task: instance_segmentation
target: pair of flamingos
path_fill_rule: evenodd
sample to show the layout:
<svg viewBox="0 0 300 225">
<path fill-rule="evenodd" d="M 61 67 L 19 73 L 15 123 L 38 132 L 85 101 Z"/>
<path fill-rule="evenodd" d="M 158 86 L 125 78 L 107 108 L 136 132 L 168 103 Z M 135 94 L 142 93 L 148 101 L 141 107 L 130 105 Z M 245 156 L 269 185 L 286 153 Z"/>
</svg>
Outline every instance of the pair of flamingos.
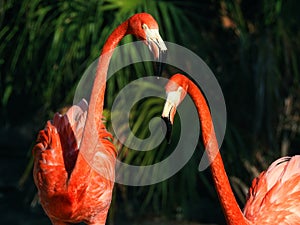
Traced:
<svg viewBox="0 0 300 225">
<path fill-rule="evenodd" d="M 40 131 L 36 144 L 33 150 L 34 156 L 34 180 L 38 190 L 41 203 L 46 213 L 49 217 L 53 225 L 65 225 L 75 223 L 84 222 L 90 225 L 101 225 L 105 223 L 112 196 L 114 173 L 117 152 L 114 145 L 110 141 L 113 137 L 106 129 L 102 121 L 102 116 L 106 77 L 111 54 L 109 56 L 100 58 L 92 91 L 89 106 L 84 99 L 77 105 L 72 106 L 65 115 L 56 114 L 52 121 L 48 121 L 44 130 Z M 184 76 L 177 74 L 172 77 L 165 88 L 169 96 L 165 105 L 162 116 L 172 124 L 176 108 L 183 99 L 186 93 L 190 94 L 197 108 L 202 129 L 203 141 L 209 156 L 216 155 L 215 159 L 210 157 L 212 174 L 221 204 L 228 224 L 235 224 L 239 225 L 246 224 L 300 224 L 300 156 L 286 157 L 277 160 L 269 168 L 253 181 L 252 186 L 249 191 L 249 196 L 243 213 L 238 206 L 228 180 L 219 150 L 209 109 L 203 96 L 198 87 Z M 156 58 L 160 58 L 162 53 L 166 51 L 166 47 L 159 34 L 157 22 L 148 13 L 139 13 L 130 18 L 113 31 L 104 45 L 101 56 L 113 50 L 125 35 L 132 34 L 146 43 Z M 110 179 L 105 178 L 95 171 L 95 167 L 109 175 Z M 86 157 L 96 162 L 92 168 L 86 161 Z M 96 126 L 96 135 L 91 131 Z M 85 156 L 81 155 L 84 150 Z"/>
</svg>

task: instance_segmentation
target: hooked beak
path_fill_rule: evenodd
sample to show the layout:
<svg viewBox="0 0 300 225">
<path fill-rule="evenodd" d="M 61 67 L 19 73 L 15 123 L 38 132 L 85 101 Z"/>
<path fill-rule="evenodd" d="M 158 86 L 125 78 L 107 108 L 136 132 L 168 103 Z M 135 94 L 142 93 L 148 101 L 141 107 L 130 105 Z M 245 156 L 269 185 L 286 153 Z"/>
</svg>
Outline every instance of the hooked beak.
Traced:
<svg viewBox="0 0 300 225">
<path fill-rule="evenodd" d="M 164 42 L 159 33 L 158 29 L 151 29 L 147 28 L 145 29 L 146 37 L 146 43 L 153 54 L 156 61 L 157 72 L 157 76 L 161 76 L 163 68 L 163 63 L 165 62 L 167 54 L 167 48 Z"/>
<path fill-rule="evenodd" d="M 174 118 L 176 113 L 176 109 L 179 104 L 181 96 L 182 88 L 179 88 L 179 90 L 170 92 L 167 95 L 167 99 L 165 103 L 161 118 L 163 119 L 167 127 L 166 136 L 166 140 L 167 140 L 169 144 L 171 140 L 173 121 L 174 123 Z"/>
<path fill-rule="evenodd" d="M 167 100 L 164 107 L 163 112 L 161 117 L 165 123 L 165 124 L 167 128 L 166 135 L 165 137 L 168 143 L 169 145 L 171 141 L 172 131 L 173 124 L 175 113 L 176 115 L 176 109 L 175 105 L 171 103 L 171 102 Z"/>
</svg>

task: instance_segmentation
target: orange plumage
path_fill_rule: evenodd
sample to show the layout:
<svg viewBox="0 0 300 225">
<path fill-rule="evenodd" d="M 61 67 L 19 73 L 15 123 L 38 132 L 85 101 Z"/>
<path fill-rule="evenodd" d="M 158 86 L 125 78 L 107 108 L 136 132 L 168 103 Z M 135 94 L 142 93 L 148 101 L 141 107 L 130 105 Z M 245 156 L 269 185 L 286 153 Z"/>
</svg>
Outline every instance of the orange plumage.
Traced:
<svg viewBox="0 0 300 225">
<path fill-rule="evenodd" d="M 107 212 L 110 205 L 113 187 L 114 171 L 116 156 L 116 150 L 113 144 L 108 140 L 113 138 L 106 130 L 102 122 L 99 127 L 102 138 L 99 140 L 105 148 L 98 144 L 99 149 L 95 149 L 95 155 L 100 151 L 102 156 L 97 163 L 97 169 L 104 169 L 111 179 L 100 176 L 98 172 L 94 170 L 84 158 L 79 149 L 87 114 L 87 104 L 83 99 L 79 104 L 71 107 L 65 115 L 61 115 L 56 113 L 52 121 L 48 121 L 44 130 L 40 131 L 36 145 L 33 150 L 35 159 L 34 170 L 34 179 L 39 191 L 40 200 L 43 207 L 53 224 L 66 224 L 69 222 L 78 222 L 83 221 L 89 224 L 105 224 Z M 76 174 L 74 168 L 78 168 Z"/>
<path fill-rule="evenodd" d="M 300 155 L 290 157 L 282 157 L 271 164 L 267 170 L 263 172 L 256 178 L 253 181 L 248 194 L 248 198 L 244 208 L 244 216 L 255 224 L 270 224 L 277 220 L 277 224 L 300 224 Z"/>
<path fill-rule="evenodd" d="M 288 225 L 300 225 L 300 156 L 286 157 L 281 158 L 272 163 L 268 169 L 260 174 L 260 176 L 254 179 L 251 186 L 246 204 L 243 213 L 239 208 L 231 188 L 218 147 L 210 111 L 205 99 L 200 90 L 193 82 L 186 77 L 180 74 L 172 76 L 166 87 L 167 94 L 172 92 L 172 98 L 168 98 L 162 116 L 170 125 L 172 123 L 176 108 L 184 98 L 187 92 L 190 95 L 198 111 L 199 118 L 201 125 L 203 141 L 206 149 L 215 186 L 228 224 L 233 225 L 271 225 L 275 224 Z"/>
<path fill-rule="evenodd" d="M 37 187 L 41 204 L 53 225 L 65 225 L 71 223 L 75 223 L 84 222 L 90 225 L 101 225 L 105 224 L 106 219 L 111 200 L 115 174 L 115 165 L 117 153 L 115 147 L 111 142 L 113 137 L 106 129 L 102 119 L 103 106 L 107 72 L 111 56 L 113 51 L 121 39 L 128 34 L 133 34 L 145 42 L 153 53 L 156 59 L 161 58 L 160 54 L 166 51 L 166 47 L 159 34 L 157 23 L 152 16 L 146 13 L 140 13 L 134 15 L 117 27 L 108 38 L 104 45 L 97 69 L 89 104 L 83 99 L 78 104 L 71 107 L 64 116 L 58 113 L 54 117 L 52 121 L 48 121 L 45 128 L 38 135 L 37 143 L 33 149 L 34 159 L 34 167 L 33 174 L 35 183 Z"/>
</svg>

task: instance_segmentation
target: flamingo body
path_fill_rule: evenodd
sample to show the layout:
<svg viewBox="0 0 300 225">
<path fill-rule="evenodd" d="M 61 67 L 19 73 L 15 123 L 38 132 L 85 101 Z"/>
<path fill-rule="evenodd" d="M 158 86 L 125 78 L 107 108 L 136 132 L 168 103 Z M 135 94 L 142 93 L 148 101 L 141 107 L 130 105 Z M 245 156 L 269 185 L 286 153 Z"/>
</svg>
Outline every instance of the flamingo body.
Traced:
<svg viewBox="0 0 300 225">
<path fill-rule="evenodd" d="M 35 157 L 34 174 L 34 179 L 39 191 L 40 200 L 43 207 L 53 224 L 57 225 L 83 221 L 89 224 L 104 224 L 111 200 L 116 156 L 116 150 L 113 144 L 109 140 L 112 136 L 105 128 L 103 124 L 99 125 L 102 139 L 100 141 L 102 145 L 99 144 L 95 150 L 95 161 L 97 162 L 97 153 L 101 152 L 98 163 L 93 166 L 97 166 L 97 170 L 89 168 L 88 183 L 86 180 L 86 174 L 80 172 L 75 176 L 71 173 L 75 166 L 80 168 L 89 167 L 88 163 L 84 164 L 85 160 L 79 148 L 86 119 L 88 105 L 84 99 L 79 104 L 71 107 L 65 115 L 61 115 L 57 112 L 52 121 L 48 121 L 44 130 L 40 131 L 37 142 L 39 143 L 33 149 Z M 107 179 L 99 175 L 98 170 L 105 170 L 105 174 L 112 179 Z M 69 182 L 74 178 L 76 182 Z M 82 163 L 76 165 L 77 161 Z"/>
<path fill-rule="evenodd" d="M 65 225 L 73 223 L 85 222 L 90 225 L 104 225 L 106 220 L 108 210 L 111 202 L 112 192 L 115 176 L 115 166 L 117 154 L 116 148 L 112 143 L 113 137 L 106 129 L 103 123 L 103 106 L 106 83 L 106 77 L 112 52 L 123 37 L 128 34 L 132 34 L 144 41 L 154 55 L 155 59 L 160 59 L 162 53 L 167 50 L 165 45 L 159 34 L 157 23 L 152 16 L 146 13 L 138 13 L 129 18 L 117 27 L 108 38 L 103 47 L 96 72 L 89 104 L 83 99 L 77 104 L 72 106 L 65 115 L 56 113 L 52 121 L 48 121 L 44 129 L 39 132 L 37 143 L 33 149 L 34 161 L 33 177 L 37 187 L 41 204 L 53 225 Z"/>
<path fill-rule="evenodd" d="M 223 164 L 214 130 L 213 124 L 209 108 L 203 95 L 198 87 L 190 80 L 186 77 L 180 74 L 175 74 L 169 81 L 166 86 L 166 91 L 168 95 L 162 115 L 163 119 L 169 123 L 167 127 L 171 127 L 176 112 L 176 108 L 184 98 L 187 92 L 194 102 L 198 112 L 199 118 L 201 124 L 203 141 L 206 149 L 208 158 L 210 161 L 210 167 L 217 192 L 227 223 L 231 225 L 269 225 L 273 224 L 288 225 L 300 225 L 300 155 L 289 157 L 284 157 L 277 160 L 271 164 L 269 168 L 254 179 L 248 193 L 248 198 L 243 211 L 240 210 L 233 193 Z"/>
<path fill-rule="evenodd" d="M 248 193 L 248 198 L 244 208 L 244 214 L 246 218 L 255 224 L 300 224 L 300 155 L 297 156 L 280 158 L 273 162 L 267 170 L 261 173 L 258 177 L 254 179 Z"/>
</svg>

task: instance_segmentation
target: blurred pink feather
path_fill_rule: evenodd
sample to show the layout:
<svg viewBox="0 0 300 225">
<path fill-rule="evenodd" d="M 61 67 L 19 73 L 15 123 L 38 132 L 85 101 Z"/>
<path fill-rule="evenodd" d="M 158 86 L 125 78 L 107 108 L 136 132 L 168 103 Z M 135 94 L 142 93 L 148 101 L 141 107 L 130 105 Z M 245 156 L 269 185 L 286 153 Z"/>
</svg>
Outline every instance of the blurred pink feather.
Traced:
<svg viewBox="0 0 300 225">
<path fill-rule="evenodd" d="M 300 203 L 299 205 L 300 197 L 300 156 L 287 157 L 283 157 L 273 162 L 267 170 L 261 173 L 259 177 L 254 179 L 251 187 L 249 191 L 248 201 L 247 202 L 244 209 L 244 215 L 251 221 L 255 223 L 260 222 L 260 224 L 278 224 L 279 220 L 283 224 L 290 224 L 292 220 L 294 224 L 300 224 Z"/>
</svg>

